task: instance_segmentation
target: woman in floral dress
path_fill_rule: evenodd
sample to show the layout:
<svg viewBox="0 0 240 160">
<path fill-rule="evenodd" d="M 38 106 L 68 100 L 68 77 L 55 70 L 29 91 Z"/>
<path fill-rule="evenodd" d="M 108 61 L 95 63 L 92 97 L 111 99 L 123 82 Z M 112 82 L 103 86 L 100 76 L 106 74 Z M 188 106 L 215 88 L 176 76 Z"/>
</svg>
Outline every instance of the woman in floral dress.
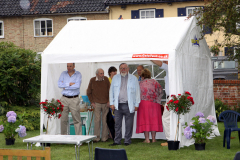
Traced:
<svg viewBox="0 0 240 160">
<path fill-rule="evenodd" d="M 149 132 L 151 132 L 152 138 L 152 142 L 156 142 L 156 132 L 163 132 L 162 121 L 162 112 L 160 104 L 161 100 L 161 98 L 163 95 L 163 90 L 161 86 L 156 80 L 152 79 L 151 78 L 151 73 L 148 69 L 144 69 L 142 72 L 142 78 L 143 80 L 138 84 L 140 84 L 141 96 L 141 100 L 137 113 L 137 124 L 136 133 L 144 133 L 145 137 L 144 143 L 150 143 L 149 136 Z"/>
</svg>

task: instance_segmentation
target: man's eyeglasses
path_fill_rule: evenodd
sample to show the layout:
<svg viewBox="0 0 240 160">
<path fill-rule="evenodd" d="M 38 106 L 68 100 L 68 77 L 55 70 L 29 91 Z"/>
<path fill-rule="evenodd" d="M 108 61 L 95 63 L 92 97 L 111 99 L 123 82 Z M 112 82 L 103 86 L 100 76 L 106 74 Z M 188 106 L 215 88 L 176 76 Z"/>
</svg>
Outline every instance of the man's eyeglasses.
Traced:
<svg viewBox="0 0 240 160">
<path fill-rule="evenodd" d="M 120 70 L 126 70 L 128 68 L 120 68 Z"/>
</svg>

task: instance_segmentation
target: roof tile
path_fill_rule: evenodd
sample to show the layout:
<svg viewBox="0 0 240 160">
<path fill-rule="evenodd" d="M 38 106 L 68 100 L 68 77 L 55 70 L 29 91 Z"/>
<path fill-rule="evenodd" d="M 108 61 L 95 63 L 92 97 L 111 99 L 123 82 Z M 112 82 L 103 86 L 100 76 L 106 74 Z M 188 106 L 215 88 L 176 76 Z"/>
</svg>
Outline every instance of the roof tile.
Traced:
<svg viewBox="0 0 240 160">
<path fill-rule="evenodd" d="M 82 12 L 101 11 L 105 11 L 106 7 L 104 3 L 107 0 L 0 0 L 0 16 L 18 16 L 23 15 L 42 14 L 61 13 Z"/>
<path fill-rule="evenodd" d="M 138 4 L 153 3 L 160 3 L 175 2 L 179 2 L 194 1 L 200 1 L 198 0 L 106 0 L 105 3 L 107 5 L 121 5 L 134 4 Z"/>
</svg>

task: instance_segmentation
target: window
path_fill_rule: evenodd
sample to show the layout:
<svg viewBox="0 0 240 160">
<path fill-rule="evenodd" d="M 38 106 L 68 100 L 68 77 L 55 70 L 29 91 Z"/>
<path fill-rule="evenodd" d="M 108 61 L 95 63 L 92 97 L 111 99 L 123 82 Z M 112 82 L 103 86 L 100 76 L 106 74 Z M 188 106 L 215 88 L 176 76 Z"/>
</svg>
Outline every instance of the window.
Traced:
<svg viewBox="0 0 240 160">
<path fill-rule="evenodd" d="M 69 18 L 68 17 L 67 22 L 72 21 L 78 21 L 87 20 L 87 18 L 83 17 L 71 17 L 73 18 Z"/>
<path fill-rule="evenodd" d="M 44 18 L 42 19 L 38 19 L 34 20 L 34 36 L 37 37 L 42 37 L 53 36 L 53 26 L 52 21 L 53 20 Z"/>
<path fill-rule="evenodd" d="M 217 61 L 215 62 L 214 63 L 214 69 L 235 69 L 235 61 Z"/>
<path fill-rule="evenodd" d="M 235 50 L 235 47 L 224 47 L 225 55 L 226 56 L 234 55 L 236 51 L 237 47 Z"/>
<path fill-rule="evenodd" d="M 135 10 L 131 10 L 131 19 L 140 19 L 155 18 L 163 18 L 164 16 L 164 10 L 162 9 L 156 9 L 150 8 L 152 9 L 143 9 Z"/>
<path fill-rule="evenodd" d="M 154 79 L 159 82 L 159 83 L 163 89 L 164 91 L 164 95 L 162 97 L 162 102 L 165 102 L 166 100 L 165 86 L 165 82 L 164 77 L 166 76 L 166 72 L 162 69 L 159 69 L 159 66 L 155 65 L 143 65 L 145 69 L 146 68 L 149 69 L 151 72 L 152 79 Z M 130 64 L 128 65 L 129 67 L 129 73 L 134 74 L 132 75 L 136 75 L 137 73 L 137 69 L 136 69 L 138 65 L 134 64 Z"/>
<path fill-rule="evenodd" d="M 155 9 L 151 9 L 149 10 L 142 10 L 138 11 L 140 12 L 140 19 L 146 19 L 151 18 L 155 18 Z"/>
<path fill-rule="evenodd" d="M 189 16 L 190 14 L 193 15 L 195 11 L 196 11 L 201 8 L 203 7 L 187 7 L 186 10 L 186 15 Z M 197 15 L 197 17 L 201 17 L 203 15 L 198 14 L 200 15 Z"/>
<path fill-rule="evenodd" d="M 4 38 L 4 25 L 3 21 L 0 21 L 0 38 Z"/>
</svg>

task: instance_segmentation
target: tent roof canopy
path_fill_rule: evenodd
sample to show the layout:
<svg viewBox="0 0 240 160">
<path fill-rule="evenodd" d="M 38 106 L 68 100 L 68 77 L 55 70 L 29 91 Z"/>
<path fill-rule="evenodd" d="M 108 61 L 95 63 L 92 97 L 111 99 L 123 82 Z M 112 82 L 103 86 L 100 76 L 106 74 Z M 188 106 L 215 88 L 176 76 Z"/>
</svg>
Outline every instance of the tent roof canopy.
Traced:
<svg viewBox="0 0 240 160">
<path fill-rule="evenodd" d="M 119 61 L 120 58 L 123 61 L 135 61 L 136 59 L 131 57 L 135 54 L 147 54 L 148 57 L 156 58 L 156 54 L 172 54 L 181 44 L 192 22 L 192 18 L 186 21 L 186 17 L 175 17 L 173 18 L 140 19 L 128 20 L 105 20 L 83 21 L 70 21 L 59 33 L 56 37 L 44 51 L 44 53 L 48 58 L 47 62 L 52 63 L 63 63 L 75 61 L 76 62 L 96 62 Z M 167 59 L 165 58 L 161 57 L 157 59 Z M 142 60 L 146 58 L 140 59 L 137 60 Z"/>
</svg>

